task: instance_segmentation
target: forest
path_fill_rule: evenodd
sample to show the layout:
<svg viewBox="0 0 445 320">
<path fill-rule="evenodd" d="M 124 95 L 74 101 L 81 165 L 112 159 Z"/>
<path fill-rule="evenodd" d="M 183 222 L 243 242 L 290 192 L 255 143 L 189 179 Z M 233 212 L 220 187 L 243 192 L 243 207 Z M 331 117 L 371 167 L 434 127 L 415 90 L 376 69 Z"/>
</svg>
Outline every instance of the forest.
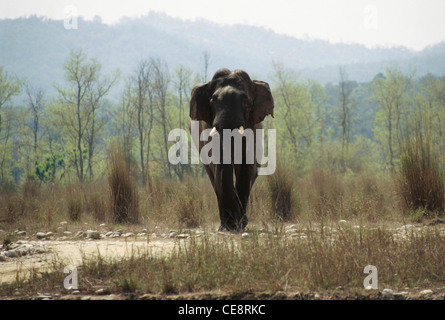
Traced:
<svg viewBox="0 0 445 320">
<path fill-rule="evenodd" d="M 109 74 L 103 73 L 100 61 L 79 49 L 71 51 L 62 67 L 65 81 L 54 86 L 57 94 L 50 96 L 38 84 L 16 77 L 11 69 L 1 66 L 0 178 L 3 184 L 21 184 L 27 179 L 33 179 L 43 184 L 59 181 L 93 181 L 106 173 L 109 152 L 112 143 L 121 143 L 126 160 L 134 168 L 138 181 L 144 184 L 148 176 L 168 177 L 181 180 L 185 172 L 197 174 L 201 171 L 184 165 L 172 166 L 166 161 L 168 150 L 172 143 L 167 140 L 168 133 L 175 128 L 189 129 L 189 101 L 192 88 L 196 85 L 206 82 L 211 75 L 207 65 L 210 58 L 208 52 L 202 53 L 203 73 L 184 66 L 171 70 L 162 59 L 150 57 L 135 63 L 133 73 L 124 75 L 117 69 Z M 419 78 L 414 73 L 404 73 L 395 65 L 388 67 L 384 73 L 377 74 L 371 82 L 359 83 L 349 78 L 347 67 L 339 67 L 339 83 L 322 85 L 316 81 L 299 76 L 298 72 L 278 62 L 272 62 L 273 72 L 271 85 L 275 102 L 276 118 L 266 118 L 265 127 L 277 129 L 279 159 L 299 175 L 303 175 L 317 168 L 336 173 L 358 173 L 371 170 L 375 172 L 393 172 L 398 166 L 405 141 L 410 137 L 420 135 L 429 141 L 432 151 L 443 161 L 444 144 L 443 125 L 445 114 L 445 76 L 439 77 L 430 74 Z M 119 83 L 123 89 L 117 102 L 108 99 L 109 91 Z M 20 95 L 25 97 L 23 101 L 14 98 Z"/>
<path fill-rule="evenodd" d="M 445 160 L 445 75 L 409 71 L 392 62 L 369 81 L 358 81 L 351 77 L 349 66 L 340 64 L 336 70 L 339 81 L 322 83 L 283 62 L 271 59 L 267 79 L 274 99 L 274 117 L 265 117 L 264 129 L 276 129 L 277 168 L 274 174 L 257 178 L 247 206 L 248 227 L 240 232 L 219 232 L 218 204 L 211 184 L 201 164 L 170 164 L 168 154 L 175 141 L 168 141 L 169 131 L 179 128 L 189 132 L 189 105 L 192 89 L 210 80 L 216 70 L 225 66 L 216 66 L 211 52 L 204 50 L 199 54 L 200 68 L 187 65 L 172 66 L 162 57 L 151 55 L 130 61 L 130 72 L 109 65 L 80 47 L 68 52 L 54 73 L 61 72 L 62 80 L 54 81 L 50 89 L 43 83 L 23 76 L 8 64 L 0 66 L 0 223 L 2 276 L 8 273 L 7 265 L 20 265 L 10 280 L 0 286 L 0 297 L 42 297 L 40 292 L 47 292 L 55 298 L 66 296 L 73 300 L 72 289 L 62 288 L 67 262 L 60 257 L 46 264 L 33 263 L 33 249 L 22 250 L 23 246 L 65 244 L 75 241 L 78 245 L 102 243 L 122 244 L 137 243 L 156 247 L 160 243 L 171 244 L 159 251 L 131 251 L 128 256 L 101 256 L 98 244 L 95 249 L 98 256 L 81 253 L 79 282 L 82 293 L 97 296 L 116 292 L 127 298 L 129 293 L 162 299 L 173 294 L 200 294 L 217 299 L 247 297 L 307 299 L 386 298 L 390 286 L 401 298 L 443 296 L 444 262 Z M 364 266 L 378 266 L 380 290 L 363 289 Z M 32 261 L 29 270 L 13 260 Z M 244 70 L 256 79 L 257 70 Z M 71 259 L 75 250 L 69 248 L 65 252 Z"/>
</svg>

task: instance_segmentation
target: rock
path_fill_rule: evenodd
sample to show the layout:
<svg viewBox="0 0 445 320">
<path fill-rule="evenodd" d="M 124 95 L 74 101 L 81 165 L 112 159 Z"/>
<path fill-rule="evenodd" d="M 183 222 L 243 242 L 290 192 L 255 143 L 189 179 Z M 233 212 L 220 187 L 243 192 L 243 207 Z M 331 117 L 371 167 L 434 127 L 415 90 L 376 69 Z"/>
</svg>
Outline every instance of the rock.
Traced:
<svg viewBox="0 0 445 320">
<path fill-rule="evenodd" d="M 8 249 L 10 250 L 15 249 L 21 246 L 20 245 L 18 242 L 14 242 L 16 243 L 12 243 L 8 245 Z"/>
<path fill-rule="evenodd" d="M 415 226 L 411 224 L 408 224 L 404 225 L 398 228 L 400 230 L 405 230 L 415 228 Z"/>
<path fill-rule="evenodd" d="M 346 224 L 349 222 L 345 220 L 339 220 L 338 223 L 341 224 Z"/>
<path fill-rule="evenodd" d="M 80 231 L 76 233 L 76 237 L 86 238 L 87 237 L 87 233 L 82 231 Z"/>
<path fill-rule="evenodd" d="M 64 231 L 63 234 L 67 235 L 71 235 L 73 233 L 69 231 Z"/>
<path fill-rule="evenodd" d="M 123 229 L 119 229 L 114 232 L 117 233 L 121 235 L 123 234 Z"/>
<path fill-rule="evenodd" d="M 46 233 L 41 232 L 37 232 L 36 235 L 37 239 L 45 239 L 46 237 Z"/>
<path fill-rule="evenodd" d="M 430 289 L 426 289 L 421 291 L 418 293 L 422 296 L 425 296 L 433 294 L 433 291 Z"/>
<path fill-rule="evenodd" d="M 97 295 L 105 295 L 110 294 L 110 291 L 106 289 L 101 288 L 101 289 L 96 290 L 95 293 Z"/>
<path fill-rule="evenodd" d="M 394 300 L 405 300 L 408 293 L 404 291 L 402 292 L 394 293 Z"/>
<path fill-rule="evenodd" d="M 59 225 L 64 226 L 68 224 L 68 222 L 67 221 L 63 221 L 59 223 L 61 224 Z"/>
<path fill-rule="evenodd" d="M 15 249 L 13 250 L 9 250 L 4 252 L 4 254 L 6 257 L 13 258 L 18 257 L 18 254 L 16 250 Z"/>
<path fill-rule="evenodd" d="M 81 297 L 77 297 L 72 295 L 64 295 L 65 296 L 61 296 L 59 299 L 59 300 L 64 301 L 75 300 L 79 300 L 80 298 Z"/>
<path fill-rule="evenodd" d="M 175 236 L 177 239 L 185 239 L 190 237 L 190 234 L 184 233 L 180 234 L 179 234 Z"/>
<path fill-rule="evenodd" d="M 16 250 L 16 251 L 19 257 L 20 256 L 26 256 L 29 252 L 30 254 L 31 248 L 29 247 L 23 246 L 25 247 L 21 247 L 17 249 Z"/>
<path fill-rule="evenodd" d="M 15 233 L 19 236 L 22 236 L 26 235 L 26 231 L 19 231 Z"/>
<path fill-rule="evenodd" d="M 91 300 L 91 296 L 85 296 L 80 299 L 84 301 Z"/>
<path fill-rule="evenodd" d="M 134 236 L 134 233 L 129 232 L 124 234 L 121 236 L 125 238 L 129 237 Z"/>
<path fill-rule="evenodd" d="M 105 227 L 106 225 L 107 224 L 103 223 L 98 226 L 102 227 Z"/>
<path fill-rule="evenodd" d="M 53 237 L 53 232 L 47 232 L 46 235 L 47 238 L 51 237 L 52 235 Z"/>
<path fill-rule="evenodd" d="M 249 233 L 245 232 L 246 233 L 242 233 L 242 236 L 241 234 L 242 239 L 247 239 L 249 237 Z"/>
<path fill-rule="evenodd" d="M 5 261 L 6 261 L 6 257 L 3 253 L 1 254 L 0 255 L 0 262 Z"/>
<path fill-rule="evenodd" d="M 148 234 L 148 230 L 147 229 L 143 229 L 140 233 Z"/>
<path fill-rule="evenodd" d="M 97 240 L 101 238 L 99 232 L 94 230 L 87 230 L 86 235 L 87 235 L 86 237 L 90 239 Z"/>
<path fill-rule="evenodd" d="M 44 247 L 40 246 L 35 246 L 37 247 L 33 247 L 32 250 L 35 253 L 45 253 L 46 251 L 46 249 Z"/>
<path fill-rule="evenodd" d="M 52 299 L 52 298 L 51 294 L 47 293 L 38 293 L 37 297 L 35 298 L 38 300 L 48 300 Z"/>
<path fill-rule="evenodd" d="M 175 231 L 170 231 L 169 236 L 169 238 L 174 238 L 177 234 L 177 232 Z"/>
<path fill-rule="evenodd" d="M 382 292 L 383 298 L 386 300 L 393 300 L 394 297 L 393 290 L 385 288 Z"/>
</svg>

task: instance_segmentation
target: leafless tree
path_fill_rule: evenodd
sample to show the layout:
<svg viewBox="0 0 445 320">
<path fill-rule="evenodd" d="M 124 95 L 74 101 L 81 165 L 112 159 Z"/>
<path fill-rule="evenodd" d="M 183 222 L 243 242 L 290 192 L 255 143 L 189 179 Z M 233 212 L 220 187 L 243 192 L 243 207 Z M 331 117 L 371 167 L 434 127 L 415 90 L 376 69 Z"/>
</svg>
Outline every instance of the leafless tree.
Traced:
<svg viewBox="0 0 445 320">
<path fill-rule="evenodd" d="M 151 62 L 153 69 L 153 81 L 152 85 L 154 96 L 156 100 L 157 111 L 157 115 L 156 119 L 160 125 L 162 130 L 163 139 L 162 158 L 167 160 L 168 150 L 168 132 L 171 127 L 169 120 L 167 105 L 168 103 L 168 89 L 170 81 L 170 76 L 168 66 L 164 63 L 158 58 L 152 58 Z M 171 165 L 169 161 L 165 161 L 167 162 L 167 171 L 166 173 L 169 178 L 171 178 Z"/>
</svg>

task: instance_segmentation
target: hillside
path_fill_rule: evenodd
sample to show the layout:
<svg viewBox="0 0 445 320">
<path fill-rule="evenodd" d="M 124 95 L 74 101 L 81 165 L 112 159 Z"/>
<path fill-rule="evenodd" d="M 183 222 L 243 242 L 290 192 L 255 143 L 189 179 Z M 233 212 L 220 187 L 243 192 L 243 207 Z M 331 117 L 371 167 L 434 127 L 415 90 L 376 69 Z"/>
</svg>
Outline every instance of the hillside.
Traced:
<svg viewBox="0 0 445 320">
<path fill-rule="evenodd" d="M 0 20 L 0 65 L 5 66 L 8 71 L 29 79 L 51 90 L 52 84 L 63 79 L 62 66 L 71 49 L 83 48 L 88 56 L 98 58 L 106 72 L 119 67 L 125 76 L 134 68 L 137 60 L 151 56 L 156 56 L 164 59 L 172 70 L 182 64 L 198 72 L 203 71 L 203 51 L 210 52 L 210 73 L 221 67 L 246 69 L 249 73 L 267 79 L 271 74 L 272 61 L 278 61 L 298 70 L 302 76 L 312 78 L 323 83 L 338 81 L 338 65 L 347 65 L 349 78 L 359 81 L 369 81 L 378 73 L 383 71 L 386 65 L 392 61 L 397 61 L 402 69 L 416 68 L 418 76 L 428 73 L 443 74 L 445 70 L 445 43 L 439 44 L 419 52 L 412 51 L 402 47 L 369 49 L 364 46 L 356 44 L 334 44 L 319 40 L 303 40 L 280 34 L 263 28 L 241 25 L 221 25 L 204 20 L 186 21 L 169 17 L 163 14 L 151 13 L 143 17 L 135 19 L 126 18 L 111 26 L 101 23 L 100 18 L 90 22 L 79 18 L 77 30 L 65 30 L 62 21 L 51 20 L 35 17 Z"/>
</svg>

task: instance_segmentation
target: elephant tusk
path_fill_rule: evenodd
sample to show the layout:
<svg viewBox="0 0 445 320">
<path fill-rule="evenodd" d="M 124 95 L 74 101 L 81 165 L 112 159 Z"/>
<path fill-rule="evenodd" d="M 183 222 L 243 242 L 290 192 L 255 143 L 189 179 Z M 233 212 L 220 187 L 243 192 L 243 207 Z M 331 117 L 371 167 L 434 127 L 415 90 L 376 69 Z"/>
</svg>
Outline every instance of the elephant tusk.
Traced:
<svg viewBox="0 0 445 320">
<path fill-rule="evenodd" d="M 241 125 L 238 131 L 241 135 L 244 134 L 244 127 L 242 126 Z"/>
<path fill-rule="evenodd" d="M 213 136 L 217 131 L 216 127 L 213 127 L 213 128 L 210 133 L 209 136 Z"/>
</svg>

